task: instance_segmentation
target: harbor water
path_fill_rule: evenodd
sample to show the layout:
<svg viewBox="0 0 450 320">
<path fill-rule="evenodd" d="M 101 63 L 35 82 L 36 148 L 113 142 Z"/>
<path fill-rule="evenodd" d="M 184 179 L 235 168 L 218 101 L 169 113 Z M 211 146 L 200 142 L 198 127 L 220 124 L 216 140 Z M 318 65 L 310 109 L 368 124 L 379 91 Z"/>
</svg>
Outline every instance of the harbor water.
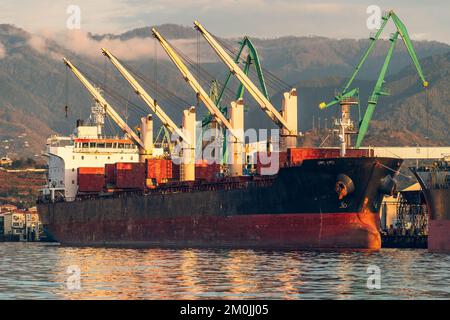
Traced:
<svg viewBox="0 0 450 320">
<path fill-rule="evenodd" d="M 412 250 L 386 249 L 379 251 L 286 251 L 282 252 L 243 250 L 187 250 L 80 248 L 64 247 L 53 244 L 27 243 L 0 243 L 0 299 L 294 299 L 450 299 L 450 254 L 432 253 L 423 249 Z"/>
</svg>

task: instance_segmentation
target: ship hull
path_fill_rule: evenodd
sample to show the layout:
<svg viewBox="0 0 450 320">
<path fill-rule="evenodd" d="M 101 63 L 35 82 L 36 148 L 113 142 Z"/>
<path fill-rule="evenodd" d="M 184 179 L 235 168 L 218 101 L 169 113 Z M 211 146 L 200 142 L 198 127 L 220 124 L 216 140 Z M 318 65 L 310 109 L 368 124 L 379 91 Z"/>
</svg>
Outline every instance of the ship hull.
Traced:
<svg viewBox="0 0 450 320">
<path fill-rule="evenodd" d="M 428 249 L 432 251 L 441 251 L 450 252 L 450 220 L 430 220 L 429 223 Z"/>
<path fill-rule="evenodd" d="M 429 225 L 428 249 L 432 251 L 450 251 L 450 189 L 429 189 L 425 191 L 426 198 L 429 208 L 430 216 L 428 225 Z"/>
<path fill-rule="evenodd" d="M 380 190 L 383 181 L 401 166 L 399 159 L 354 158 L 305 160 L 301 165 L 281 169 L 276 178 L 241 184 L 208 184 L 205 190 L 200 190 L 154 193 L 143 195 L 123 195 L 112 198 L 94 198 L 71 202 L 43 203 L 37 204 L 41 219 L 55 239 L 63 244 L 81 246 L 188 247 L 294 249 L 331 248 L 346 248 L 379 249 L 381 245 L 379 229 L 379 209 L 384 195 Z M 341 199 L 336 192 L 336 178 L 343 175 L 350 177 L 354 185 L 354 191 Z"/>
</svg>

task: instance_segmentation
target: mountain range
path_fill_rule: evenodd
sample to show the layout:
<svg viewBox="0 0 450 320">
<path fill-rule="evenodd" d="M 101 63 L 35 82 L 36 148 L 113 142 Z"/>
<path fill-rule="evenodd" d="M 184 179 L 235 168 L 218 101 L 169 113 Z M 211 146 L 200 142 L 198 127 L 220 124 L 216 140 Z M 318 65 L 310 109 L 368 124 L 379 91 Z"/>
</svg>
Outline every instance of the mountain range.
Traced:
<svg viewBox="0 0 450 320">
<path fill-rule="evenodd" d="M 134 72 L 142 77 L 144 85 L 177 123 L 181 123 L 181 110 L 190 105 L 198 105 L 196 97 L 153 38 L 149 27 L 132 30 L 121 34 L 78 34 L 70 36 L 33 34 L 12 25 L 0 25 L 0 156 L 7 154 L 14 157 L 37 155 L 45 148 L 45 139 L 51 134 L 70 134 L 77 119 L 87 119 L 93 100 L 63 64 L 61 58 L 66 56 L 97 85 L 103 89 L 106 97 L 131 125 L 137 123 L 137 117 L 149 112 L 148 108 L 140 101 L 112 65 L 101 56 L 100 47 L 106 46 Z M 414 45 L 430 87 L 424 90 L 404 46 L 399 42 L 388 73 L 387 83 L 391 89 L 391 96 L 380 98 L 366 142 L 371 145 L 449 145 L 450 103 L 450 45 L 433 41 L 414 41 Z M 313 127 L 330 127 L 332 118 L 338 115 L 338 107 L 322 111 L 318 109 L 318 103 L 332 99 L 336 89 L 342 87 L 368 45 L 368 40 L 334 39 L 319 37 L 282 37 L 271 39 L 252 39 L 260 55 L 273 105 L 280 106 L 282 92 L 292 86 L 298 89 L 300 130 L 307 133 Z M 170 24 L 156 27 L 181 52 L 185 53 L 194 74 L 198 76 L 207 91 L 213 78 L 223 82 L 228 72 L 203 39 L 192 28 Z M 364 66 L 355 84 L 360 90 L 362 114 L 388 49 L 388 41 L 382 39 Z M 246 95 L 244 100 L 247 106 L 246 127 L 274 127 L 251 98 Z M 230 88 L 226 91 L 224 105 L 233 98 L 237 84 L 234 80 Z M 232 51 L 238 48 L 237 39 L 221 39 Z M 110 133 L 118 132 L 116 127 L 108 122 Z M 205 114 L 204 108 L 200 107 L 200 116 Z M 354 109 L 354 117 L 359 113 Z"/>
</svg>

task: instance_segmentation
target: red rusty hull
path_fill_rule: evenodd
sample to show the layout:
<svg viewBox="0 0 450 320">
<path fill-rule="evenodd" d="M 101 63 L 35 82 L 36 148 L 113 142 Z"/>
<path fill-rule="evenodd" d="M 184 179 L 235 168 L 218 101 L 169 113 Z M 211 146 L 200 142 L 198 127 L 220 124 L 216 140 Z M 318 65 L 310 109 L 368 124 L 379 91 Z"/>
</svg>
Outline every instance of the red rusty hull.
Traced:
<svg viewBox="0 0 450 320">
<path fill-rule="evenodd" d="M 432 251 L 443 251 L 450 252 L 450 220 L 430 220 L 428 225 L 429 229 L 428 244 L 428 249 Z"/>
<path fill-rule="evenodd" d="M 133 246 L 181 247 L 250 248 L 292 249 L 325 248 L 350 248 L 381 249 L 381 243 L 379 228 L 379 219 L 377 214 L 367 213 L 306 214 L 302 214 L 230 216 L 226 217 L 209 216 L 164 218 L 133 220 L 96 221 L 88 222 L 82 225 L 72 223 L 53 225 L 50 232 L 65 245 L 88 246 Z"/>
<path fill-rule="evenodd" d="M 402 163 L 397 158 L 352 158 L 318 159 L 306 160 L 295 166 L 281 168 L 277 175 L 264 177 L 246 177 L 236 180 L 220 180 L 211 183 L 195 182 L 191 184 L 179 184 L 164 186 L 145 192 L 129 192 L 105 195 L 89 198 L 80 198 L 72 202 L 38 202 L 38 209 L 43 225 L 56 240 L 67 245 L 133 246 L 188 247 L 286 248 L 293 249 L 324 248 L 360 248 L 379 249 L 381 245 L 378 214 L 384 194 L 394 187 L 389 182 Z M 336 187 L 338 182 L 345 185 L 348 193 L 342 194 L 341 189 Z"/>
</svg>

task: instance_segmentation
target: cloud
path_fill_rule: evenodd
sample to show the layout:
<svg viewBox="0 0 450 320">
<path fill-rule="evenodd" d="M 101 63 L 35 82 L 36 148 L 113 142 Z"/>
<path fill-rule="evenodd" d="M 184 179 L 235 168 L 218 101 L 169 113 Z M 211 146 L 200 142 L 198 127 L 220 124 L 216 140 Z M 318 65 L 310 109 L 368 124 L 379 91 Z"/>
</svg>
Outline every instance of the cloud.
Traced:
<svg viewBox="0 0 450 320">
<path fill-rule="evenodd" d="M 41 36 L 33 35 L 28 39 L 28 41 L 27 42 L 30 47 L 36 51 L 40 53 L 44 53 L 48 51 L 47 40 L 47 39 Z"/>
<path fill-rule="evenodd" d="M 168 23 L 191 25 L 193 20 L 199 20 L 216 33 L 225 37 L 246 35 L 261 37 L 276 37 L 294 35 L 316 35 L 340 38 L 366 38 L 369 32 L 366 27 L 367 7 L 375 2 L 370 0 L 220 0 L 98 0 L 94 1 L 86 0 L 19 0 L 15 1 L 0 0 L 0 21 L 17 25 L 33 32 L 45 28 L 55 31 L 66 30 L 66 23 L 69 16 L 66 10 L 68 6 L 75 3 L 81 7 L 81 26 L 83 31 L 97 33 L 120 33 L 138 27 Z M 384 10 L 395 9 L 412 33 L 427 33 L 431 40 L 450 42 L 450 26 L 447 15 L 450 9 L 450 1 L 434 0 L 435 5 L 429 5 L 425 2 L 417 1 L 398 1 L 378 0 L 376 4 Z M 422 19 L 415 19 L 419 14 Z"/>
<path fill-rule="evenodd" d="M 3 44 L 0 41 L 0 59 L 3 59 L 6 55 L 6 50 Z"/>
<path fill-rule="evenodd" d="M 152 38 L 133 38 L 125 40 L 106 38 L 100 40 L 96 40 L 91 37 L 85 32 L 78 30 L 68 31 L 55 33 L 47 30 L 39 33 L 39 35 L 32 35 L 27 42 L 31 48 L 41 54 L 47 54 L 51 57 L 58 60 L 62 58 L 63 54 L 55 44 L 61 48 L 79 55 L 95 59 L 102 58 L 101 49 L 105 48 L 119 58 L 125 60 L 131 60 L 150 59 L 155 57 L 155 44 L 157 48 L 158 59 L 169 59 L 167 55 L 160 45 Z M 195 61 L 197 54 L 197 39 L 176 39 L 170 41 L 171 45 L 180 50 L 186 55 Z M 202 42 L 200 58 L 202 62 L 207 62 L 214 61 L 214 54 L 210 50 L 206 50 L 206 44 Z"/>
</svg>

